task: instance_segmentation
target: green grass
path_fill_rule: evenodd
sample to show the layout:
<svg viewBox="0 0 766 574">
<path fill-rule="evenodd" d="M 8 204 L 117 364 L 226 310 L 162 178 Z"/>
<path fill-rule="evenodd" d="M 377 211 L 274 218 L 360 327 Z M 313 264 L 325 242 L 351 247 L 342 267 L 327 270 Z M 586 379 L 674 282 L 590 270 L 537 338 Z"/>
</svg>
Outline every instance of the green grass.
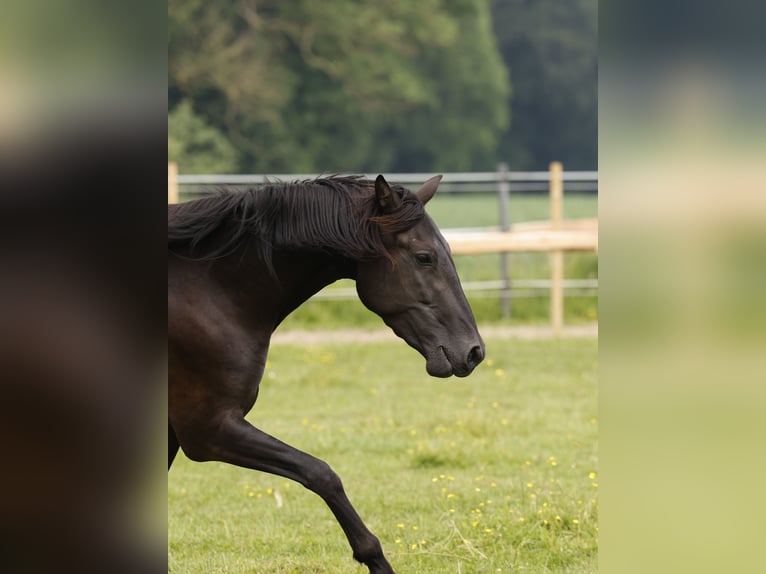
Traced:
<svg viewBox="0 0 766 574">
<path fill-rule="evenodd" d="M 427 207 L 427 211 L 440 227 L 446 228 L 465 227 L 490 227 L 499 225 L 498 197 L 494 194 L 437 194 Z M 509 220 L 511 224 L 521 222 L 550 219 L 550 203 L 547 195 L 512 195 L 509 201 Z M 597 199 L 596 195 L 571 193 L 565 195 L 563 206 L 564 210 L 564 218 L 572 219 L 579 218 L 591 218 L 597 216 Z"/>
<path fill-rule="evenodd" d="M 487 359 L 469 379 L 432 379 L 425 374 L 423 360 L 403 343 L 306 347 L 278 345 L 272 348 L 258 403 L 248 418 L 258 427 L 329 462 L 342 478 L 352 502 L 381 542 L 395 570 L 423 574 L 520 572 L 541 573 L 583 573 L 596 571 L 597 535 L 597 460 L 596 339 L 589 340 L 487 341 Z M 169 474 L 169 572 L 180 573 L 338 574 L 367 572 L 353 561 L 347 542 L 329 510 L 316 495 L 282 478 L 218 463 L 193 463 L 180 454 Z"/>
</svg>

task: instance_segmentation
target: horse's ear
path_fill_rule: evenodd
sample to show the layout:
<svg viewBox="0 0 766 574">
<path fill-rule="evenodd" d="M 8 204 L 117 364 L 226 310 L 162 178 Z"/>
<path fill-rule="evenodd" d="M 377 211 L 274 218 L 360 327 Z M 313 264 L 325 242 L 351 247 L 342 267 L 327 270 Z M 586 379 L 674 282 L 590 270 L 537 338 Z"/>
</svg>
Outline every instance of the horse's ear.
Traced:
<svg viewBox="0 0 766 574">
<path fill-rule="evenodd" d="M 375 181 L 375 190 L 377 201 L 384 213 L 389 213 L 398 208 L 401 204 L 401 199 L 390 187 L 382 175 L 378 175 Z"/>
<path fill-rule="evenodd" d="M 429 179 L 416 191 L 416 195 L 420 200 L 425 205 L 433 196 L 437 190 L 439 184 L 443 176 L 442 175 L 438 175 Z"/>
</svg>

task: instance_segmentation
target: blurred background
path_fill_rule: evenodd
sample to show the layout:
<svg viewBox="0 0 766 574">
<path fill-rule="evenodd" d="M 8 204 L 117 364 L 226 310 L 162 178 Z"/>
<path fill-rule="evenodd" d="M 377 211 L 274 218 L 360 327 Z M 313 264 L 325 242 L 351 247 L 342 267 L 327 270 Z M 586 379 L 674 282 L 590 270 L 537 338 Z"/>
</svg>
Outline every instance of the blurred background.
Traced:
<svg viewBox="0 0 766 574">
<path fill-rule="evenodd" d="M 596 0 L 526 2 L 522 0 L 441 0 L 376 2 L 333 0 L 317 2 L 169 0 L 168 157 L 180 164 L 182 173 L 254 173 L 487 171 L 503 160 L 514 170 L 545 170 L 556 159 L 572 170 L 594 170 L 597 162 L 597 59 Z"/>
<path fill-rule="evenodd" d="M 600 296 L 599 371 L 601 491 L 600 568 L 606 572 L 760 572 L 757 533 L 763 531 L 761 515 L 750 510 L 765 505 L 760 492 L 766 466 L 762 442 L 766 401 L 766 307 L 763 296 L 766 283 L 766 188 L 763 177 L 766 134 L 763 4 L 744 1 L 725 4 L 706 2 L 607 2 L 601 4 L 599 87 L 600 206 Z"/>
</svg>

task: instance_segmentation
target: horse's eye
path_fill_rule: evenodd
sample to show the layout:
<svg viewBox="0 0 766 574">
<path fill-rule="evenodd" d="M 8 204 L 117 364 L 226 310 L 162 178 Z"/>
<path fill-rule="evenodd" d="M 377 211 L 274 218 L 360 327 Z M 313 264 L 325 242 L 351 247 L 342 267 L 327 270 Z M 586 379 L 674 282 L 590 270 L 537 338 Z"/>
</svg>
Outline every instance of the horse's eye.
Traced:
<svg viewBox="0 0 766 574">
<path fill-rule="evenodd" d="M 424 252 L 416 253 L 415 256 L 417 262 L 422 265 L 433 265 L 433 257 L 430 253 Z"/>
</svg>

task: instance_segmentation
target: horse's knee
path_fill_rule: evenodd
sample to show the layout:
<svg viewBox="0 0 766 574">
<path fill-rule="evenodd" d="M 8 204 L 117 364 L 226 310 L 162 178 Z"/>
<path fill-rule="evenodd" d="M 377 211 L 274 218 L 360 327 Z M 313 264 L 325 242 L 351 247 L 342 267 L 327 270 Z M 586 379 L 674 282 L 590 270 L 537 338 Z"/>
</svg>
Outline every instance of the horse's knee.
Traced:
<svg viewBox="0 0 766 574">
<path fill-rule="evenodd" d="M 306 487 L 319 495 L 325 499 L 343 493 L 344 489 L 341 479 L 329 465 L 323 461 L 317 459 L 311 463 L 306 474 Z"/>
</svg>

